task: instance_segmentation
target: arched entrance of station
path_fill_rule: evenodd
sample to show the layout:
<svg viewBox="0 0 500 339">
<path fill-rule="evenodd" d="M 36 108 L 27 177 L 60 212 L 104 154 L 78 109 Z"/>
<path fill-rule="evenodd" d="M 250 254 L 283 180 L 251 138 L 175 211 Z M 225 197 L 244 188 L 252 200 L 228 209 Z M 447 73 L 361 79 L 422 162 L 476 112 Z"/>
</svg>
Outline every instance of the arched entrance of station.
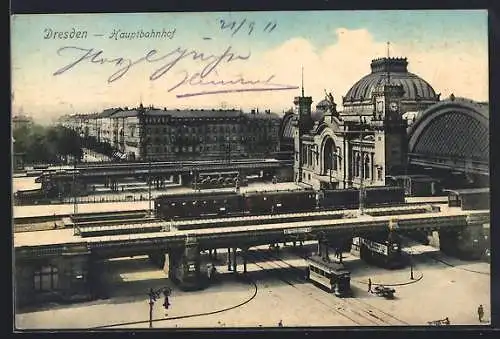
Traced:
<svg viewBox="0 0 500 339">
<path fill-rule="evenodd" d="M 336 162 L 336 157 L 335 153 L 336 149 L 335 143 L 331 137 L 327 137 L 324 143 L 323 152 L 323 171 L 322 171 L 324 175 L 328 175 L 330 174 L 330 170 L 335 170 L 337 169 Z"/>
</svg>

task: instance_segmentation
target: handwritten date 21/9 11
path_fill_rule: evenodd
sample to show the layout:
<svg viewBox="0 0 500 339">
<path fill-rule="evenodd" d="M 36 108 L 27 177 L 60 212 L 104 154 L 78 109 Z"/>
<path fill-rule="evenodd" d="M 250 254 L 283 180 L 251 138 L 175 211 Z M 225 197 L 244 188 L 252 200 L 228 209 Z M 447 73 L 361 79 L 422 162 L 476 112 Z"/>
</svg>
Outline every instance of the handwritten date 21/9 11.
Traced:
<svg viewBox="0 0 500 339">
<path fill-rule="evenodd" d="M 233 36 L 240 31 L 243 32 L 247 32 L 248 35 L 250 35 L 256 30 L 261 30 L 266 33 L 271 33 L 277 26 L 276 22 L 270 21 L 263 25 L 258 25 L 253 21 L 249 21 L 245 18 L 242 20 L 231 20 L 219 19 L 220 29 L 223 31 L 230 31 L 232 36 Z"/>
</svg>

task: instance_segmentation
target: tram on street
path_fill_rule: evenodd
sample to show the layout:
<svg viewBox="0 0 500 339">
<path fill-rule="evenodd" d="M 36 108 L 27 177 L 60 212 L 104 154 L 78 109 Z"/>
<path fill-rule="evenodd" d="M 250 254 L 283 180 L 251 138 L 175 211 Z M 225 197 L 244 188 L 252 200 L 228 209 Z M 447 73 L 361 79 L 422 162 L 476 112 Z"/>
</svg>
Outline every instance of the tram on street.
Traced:
<svg viewBox="0 0 500 339">
<path fill-rule="evenodd" d="M 318 284 L 327 289 L 330 293 L 334 293 L 338 297 L 345 297 L 350 296 L 351 292 L 350 283 L 350 272 L 346 270 L 343 264 L 324 261 L 320 256 L 313 256 L 307 259 L 307 278 L 314 283 Z"/>
<path fill-rule="evenodd" d="M 359 255 L 361 259 L 368 263 L 390 269 L 404 268 L 405 264 L 401 249 L 401 242 L 398 237 L 394 237 L 391 239 L 382 240 L 369 237 L 358 237 L 353 239 L 353 246 L 359 248 Z"/>
</svg>

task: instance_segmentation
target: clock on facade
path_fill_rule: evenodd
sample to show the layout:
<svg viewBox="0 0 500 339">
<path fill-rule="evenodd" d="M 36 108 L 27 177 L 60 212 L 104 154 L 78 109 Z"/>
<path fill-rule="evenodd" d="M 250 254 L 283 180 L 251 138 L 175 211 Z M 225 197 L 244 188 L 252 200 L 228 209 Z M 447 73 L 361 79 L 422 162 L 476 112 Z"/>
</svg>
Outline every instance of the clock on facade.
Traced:
<svg viewBox="0 0 500 339">
<path fill-rule="evenodd" d="M 393 111 L 397 111 L 398 109 L 398 104 L 395 102 L 391 102 L 389 108 L 390 106 L 390 110 Z"/>
</svg>

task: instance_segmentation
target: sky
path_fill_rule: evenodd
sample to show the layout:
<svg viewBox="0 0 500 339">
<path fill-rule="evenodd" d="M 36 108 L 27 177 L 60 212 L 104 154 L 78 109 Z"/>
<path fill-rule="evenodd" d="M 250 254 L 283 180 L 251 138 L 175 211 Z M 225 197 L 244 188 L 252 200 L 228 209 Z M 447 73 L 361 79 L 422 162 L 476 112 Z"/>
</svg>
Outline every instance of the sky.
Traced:
<svg viewBox="0 0 500 339">
<path fill-rule="evenodd" d="M 61 14 L 12 15 L 11 21 L 12 114 L 26 114 L 39 121 L 49 121 L 64 114 L 99 112 L 110 107 L 135 107 L 139 105 L 173 108 L 225 108 L 270 110 L 279 114 L 292 107 L 294 96 L 300 95 L 303 77 L 305 94 L 313 97 L 313 106 L 324 98 L 324 91 L 332 92 L 341 110 L 342 97 L 356 81 L 370 72 L 371 59 L 388 56 L 408 58 L 408 70 L 426 80 L 444 99 L 451 94 L 479 101 L 488 101 L 488 47 L 487 10 L 431 10 L 423 11 L 402 11 L 328 11 L 181 13 Z M 165 32 L 164 37 L 139 37 L 143 33 Z"/>
</svg>

